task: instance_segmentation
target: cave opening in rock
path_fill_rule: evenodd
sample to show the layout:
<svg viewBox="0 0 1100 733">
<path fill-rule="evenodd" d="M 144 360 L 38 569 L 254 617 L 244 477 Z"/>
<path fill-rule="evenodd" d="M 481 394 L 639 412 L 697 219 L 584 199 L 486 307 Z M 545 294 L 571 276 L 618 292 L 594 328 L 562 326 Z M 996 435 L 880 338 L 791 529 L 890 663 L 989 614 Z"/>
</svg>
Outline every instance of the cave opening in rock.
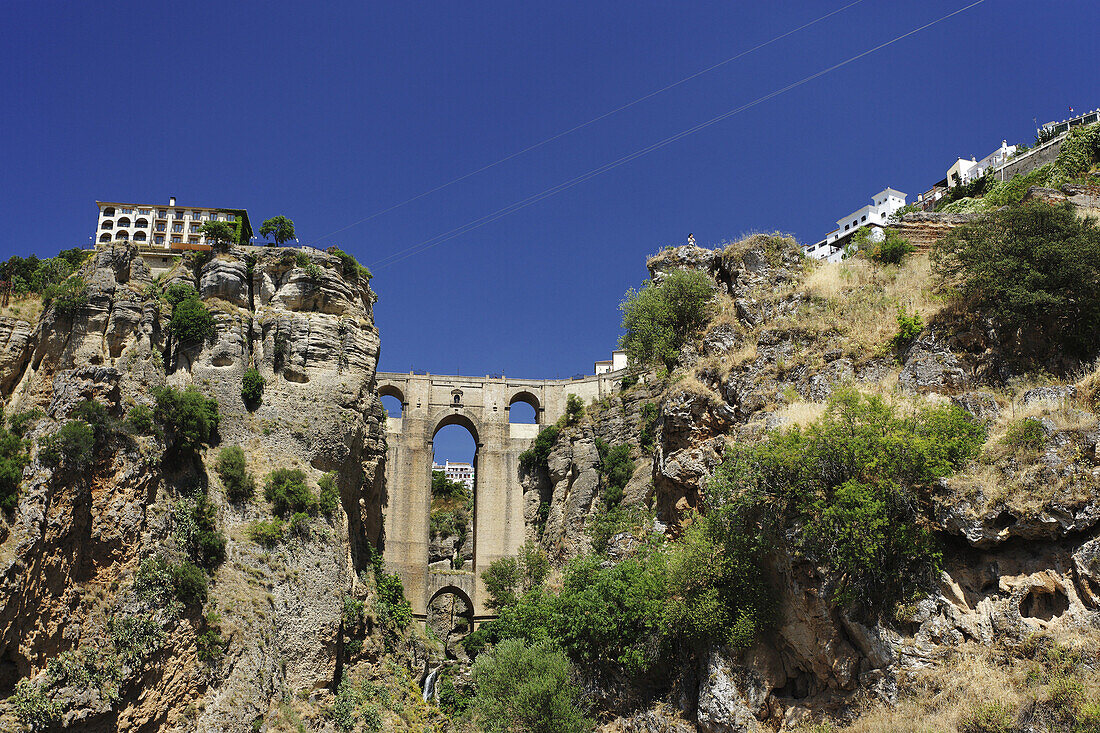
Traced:
<svg viewBox="0 0 1100 733">
<path fill-rule="evenodd" d="M 1065 592 L 1060 588 L 1049 589 L 1041 587 L 1035 587 L 1030 590 L 1020 602 L 1020 612 L 1023 617 L 1040 619 L 1046 621 L 1050 621 L 1064 614 L 1069 608 L 1069 599 Z"/>
</svg>

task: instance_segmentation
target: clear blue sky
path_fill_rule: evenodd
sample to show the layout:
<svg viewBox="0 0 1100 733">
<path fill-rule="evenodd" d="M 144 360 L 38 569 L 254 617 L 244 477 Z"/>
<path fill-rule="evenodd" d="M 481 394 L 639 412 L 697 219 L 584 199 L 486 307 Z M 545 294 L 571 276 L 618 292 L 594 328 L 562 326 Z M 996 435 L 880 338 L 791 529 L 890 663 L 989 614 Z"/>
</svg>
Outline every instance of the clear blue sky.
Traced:
<svg viewBox="0 0 1100 733">
<path fill-rule="evenodd" d="M 850 0 L 747 2 L 402 2 L 290 3 L 286 2 L 94 3 L 16 0 L 6 3 L 0 31 L 0 166 L 3 257 L 85 245 L 96 223 L 95 199 L 225 206 L 247 208 L 253 221 L 285 213 L 306 243 L 561 132 L 841 7 Z M 383 369 L 544 377 L 588 373 L 617 343 L 621 295 L 645 277 L 644 257 L 667 244 L 682 243 L 690 230 L 704 246 L 756 230 L 783 230 L 809 242 L 889 185 L 913 195 L 940 179 L 957 156 L 985 156 L 1004 139 L 1031 142 L 1039 122 L 1099 105 L 1100 5 L 1093 0 L 990 1 L 691 136 L 453 240 L 374 271 Z M 911 3 L 865 0 L 827 20 L 552 143 L 319 242 L 340 245 L 367 265 L 744 104 L 968 4 L 966 0 Z"/>
</svg>

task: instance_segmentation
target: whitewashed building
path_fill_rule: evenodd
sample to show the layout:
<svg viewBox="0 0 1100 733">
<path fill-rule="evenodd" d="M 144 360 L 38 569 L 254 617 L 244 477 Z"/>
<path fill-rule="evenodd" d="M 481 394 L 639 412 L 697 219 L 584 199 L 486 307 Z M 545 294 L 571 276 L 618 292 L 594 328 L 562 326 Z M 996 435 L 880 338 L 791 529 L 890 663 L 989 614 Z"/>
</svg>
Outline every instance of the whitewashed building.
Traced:
<svg viewBox="0 0 1100 733">
<path fill-rule="evenodd" d="M 465 462 L 453 462 L 447 461 L 442 465 L 433 462 L 432 470 L 442 472 L 447 479 L 464 484 L 468 491 L 473 491 L 474 484 L 475 470 L 471 463 Z"/>
<path fill-rule="evenodd" d="M 210 244 L 200 230 L 203 224 L 212 221 L 223 221 L 239 227 L 239 242 L 248 243 L 253 233 L 246 210 L 188 206 L 177 206 L 175 197 L 170 197 L 168 205 L 139 204 L 115 202 L 96 201 L 99 211 L 94 240 L 98 243 L 106 243 L 114 241 L 130 241 L 139 245 L 172 250 L 208 249 Z"/>
<path fill-rule="evenodd" d="M 864 206 L 837 221 L 837 228 L 825 235 L 824 239 L 803 248 L 806 255 L 813 258 L 836 262 L 841 261 L 847 241 L 855 232 L 864 227 L 880 229 L 886 225 L 891 215 L 906 205 L 906 194 L 895 189 L 887 188 L 873 196 L 871 205 Z"/>
<path fill-rule="evenodd" d="M 602 360 L 594 363 L 594 373 L 597 375 L 605 373 L 617 371 L 626 368 L 628 364 L 627 355 L 624 350 L 613 351 L 611 360 Z"/>
<path fill-rule="evenodd" d="M 1008 145 L 1005 139 L 999 148 L 980 160 L 959 158 L 947 171 L 947 187 L 953 187 L 957 185 L 964 185 L 977 179 L 996 168 L 1002 166 L 1019 148 L 1015 145 Z"/>
</svg>

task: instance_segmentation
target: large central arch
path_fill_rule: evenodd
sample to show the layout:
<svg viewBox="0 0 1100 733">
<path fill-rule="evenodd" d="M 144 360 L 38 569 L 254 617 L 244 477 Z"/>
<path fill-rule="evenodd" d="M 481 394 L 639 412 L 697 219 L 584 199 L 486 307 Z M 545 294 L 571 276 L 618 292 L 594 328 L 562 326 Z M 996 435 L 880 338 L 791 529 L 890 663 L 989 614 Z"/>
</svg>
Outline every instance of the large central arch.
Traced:
<svg viewBox="0 0 1100 733">
<path fill-rule="evenodd" d="M 431 598 L 443 587 L 460 587 L 473 606 L 475 622 L 492 616 L 480 574 L 494 559 L 514 555 L 526 540 L 522 484 L 519 479 L 519 454 L 529 448 L 541 425 L 553 423 L 564 413 L 567 396 L 574 393 L 586 402 L 613 393 L 622 374 L 609 373 L 572 380 L 533 380 L 385 373 L 377 374 L 377 394 L 394 396 L 402 402 L 402 416 L 386 420 L 387 454 L 385 467 L 384 556 L 387 566 L 400 574 L 415 615 L 424 619 Z M 428 545 L 431 496 L 430 486 L 434 436 L 441 427 L 460 424 L 472 434 L 476 447 L 475 501 L 473 522 L 474 560 L 469 571 L 428 571 Z M 510 405 L 521 400 L 535 408 L 537 424 L 508 423 Z"/>
</svg>

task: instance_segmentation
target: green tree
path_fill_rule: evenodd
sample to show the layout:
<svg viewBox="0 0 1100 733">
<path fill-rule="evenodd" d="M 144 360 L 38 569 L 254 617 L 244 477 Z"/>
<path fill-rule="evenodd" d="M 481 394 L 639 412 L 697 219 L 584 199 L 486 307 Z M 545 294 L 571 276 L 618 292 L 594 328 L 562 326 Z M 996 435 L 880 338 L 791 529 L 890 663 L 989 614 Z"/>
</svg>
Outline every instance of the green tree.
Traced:
<svg viewBox="0 0 1100 733">
<path fill-rule="evenodd" d="M 681 348 L 705 323 L 710 316 L 713 285 L 706 273 L 695 270 L 678 270 L 667 275 L 659 285 L 647 280 L 640 291 L 629 290 L 620 306 L 623 315 L 622 326 L 625 332 L 620 341 L 631 362 L 637 364 L 660 363 L 671 371 L 678 360 Z"/>
<path fill-rule="evenodd" d="M 490 598 L 487 604 L 490 608 L 499 609 L 516 604 L 521 596 L 542 586 L 549 572 L 549 562 L 546 556 L 538 546 L 529 540 L 521 548 L 518 555 L 498 558 L 481 574 Z"/>
<path fill-rule="evenodd" d="M 28 444 L 16 434 L 0 428 L 0 509 L 11 512 L 15 507 L 18 500 L 18 493 L 22 478 L 22 471 L 29 461 L 27 450 Z"/>
<path fill-rule="evenodd" d="M 433 470 L 432 475 L 431 492 L 433 497 L 442 499 L 459 498 L 464 498 L 467 494 L 465 483 L 448 479 L 443 471 L 437 471 Z"/>
<path fill-rule="evenodd" d="M 258 406 L 261 401 L 265 385 L 265 380 L 255 367 L 247 369 L 243 377 L 241 394 L 242 399 L 247 406 L 251 407 Z"/>
<path fill-rule="evenodd" d="M 169 328 L 182 345 L 193 345 L 201 342 L 215 333 L 214 317 L 198 297 L 190 297 L 182 300 L 174 307 L 170 321 Z"/>
<path fill-rule="evenodd" d="M 295 230 L 293 221 L 284 216 L 280 215 L 264 220 L 260 228 L 260 235 L 266 238 L 270 237 L 276 246 L 281 246 L 283 243 L 295 238 Z"/>
<path fill-rule="evenodd" d="M 1095 353 L 1100 333 L 1100 229 L 1093 220 L 1078 217 L 1070 205 L 1054 206 L 1038 201 L 995 211 L 988 216 L 955 229 L 933 248 L 933 263 L 944 280 L 971 308 L 987 313 L 1008 329 L 1022 330 L 1052 347 L 1062 345 L 1082 357 Z"/>
<path fill-rule="evenodd" d="M 65 423 L 56 434 L 47 437 L 42 440 L 40 454 L 46 463 L 76 471 L 80 470 L 87 466 L 94 455 L 96 442 L 94 430 L 90 425 L 82 420 L 72 420 Z"/>
<path fill-rule="evenodd" d="M 206 398 L 195 387 L 191 386 L 182 391 L 171 387 L 165 387 L 154 390 L 155 402 L 154 417 L 163 429 L 169 446 L 184 451 L 197 452 L 204 444 L 209 445 L 215 441 L 219 422 L 218 404 L 216 398 Z"/>
<path fill-rule="evenodd" d="M 225 221 L 207 221 L 200 227 L 200 231 L 214 246 L 225 246 L 234 242 L 237 236 L 237 230 L 235 226 Z"/>
<path fill-rule="evenodd" d="M 335 513 L 340 501 L 340 496 L 335 474 L 331 473 L 325 473 L 318 481 L 319 493 L 318 506 L 320 511 L 326 516 L 331 518 Z"/>
<path fill-rule="evenodd" d="M 240 503 L 250 500 L 254 494 L 255 488 L 255 480 L 248 471 L 244 451 L 238 446 L 231 446 L 222 449 L 219 453 L 216 465 L 216 470 L 225 488 L 227 498 L 234 503 Z"/>
<path fill-rule="evenodd" d="M 546 641 L 529 646 L 519 639 L 512 639 L 497 645 L 492 651 L 477 658 L 472 671 L 477 691 L 473 704 L 477 722 L 489 733 L 511 733 L 518 730 L 527 733 L 583 733 L 593 729 L 594 723 L 585 713 L 585 708 L 572 666 L 564 654 Z"/>
</svg>

